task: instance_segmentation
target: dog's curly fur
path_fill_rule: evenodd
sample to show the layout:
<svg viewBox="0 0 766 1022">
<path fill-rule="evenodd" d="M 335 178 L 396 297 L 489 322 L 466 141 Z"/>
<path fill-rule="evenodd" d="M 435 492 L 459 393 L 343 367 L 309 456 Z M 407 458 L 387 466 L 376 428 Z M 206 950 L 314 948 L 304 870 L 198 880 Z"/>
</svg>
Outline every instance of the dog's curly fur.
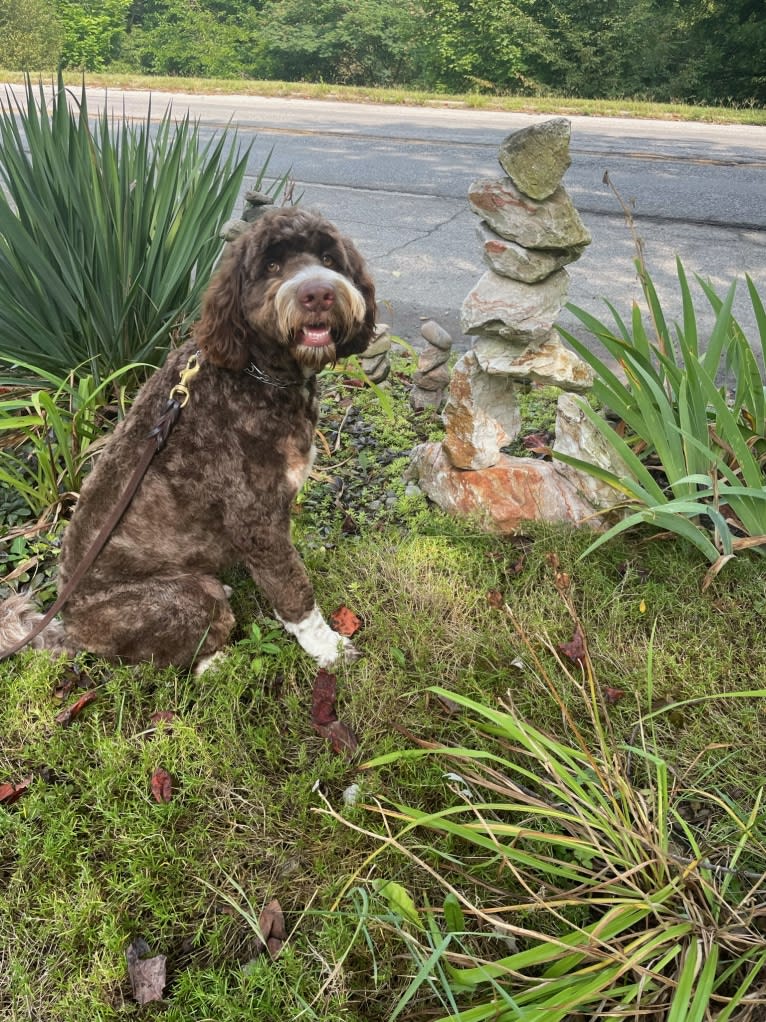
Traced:
<svg viewBox="0 0 766 1022">
<path fill-rule="evenodd" d="M 290 536 L 290 512 L 295 496 L 311 468 L 318 409 L 315 372 L 338 358 L 365 350 L 375 331 L 375 289 L 356 247 L 321 216 L 301 209 L 285 208 L 268 212 L 229 247 L 207 291 L 192 340 L 176 350 L 141 389 L 126 419 L 117 427 L 87 480 L 63 540 L 59 570 L 61 586 L 72 575 L 113 506 L 191 353 L 200 351 L 201 370 L 190 385 L 191 396 L 165 447 L 154 458 L 128 510 L 62 612 L 64 637 L 53 627 L 47 645 L 72 652 L 83 649 L 111 659 L 187 666 L 223 648 L 235 622 L 219 572 L 238 562 L 243 562 L 285 626 L 324 667 L 339 655 L 340 636 L 330 630 L 316 607 L 312 586 Z M 18 629 L 19 607 L 15 606 L 16 625 L 0 610 L 0 649 Z M 346 639 L 346 655 L 354 654 Z"/>
</svg>

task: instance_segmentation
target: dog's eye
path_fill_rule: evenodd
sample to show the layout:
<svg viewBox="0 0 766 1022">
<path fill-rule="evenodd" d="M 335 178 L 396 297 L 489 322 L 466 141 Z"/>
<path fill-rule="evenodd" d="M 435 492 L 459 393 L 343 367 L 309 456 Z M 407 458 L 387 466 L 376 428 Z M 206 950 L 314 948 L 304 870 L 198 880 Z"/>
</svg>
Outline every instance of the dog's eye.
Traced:
<svg viewBox="0 0 766 1022">
<path fill-rule="evenodd" d="M 270 261 L 266 266 L 267 272 L 274 274 L 279 272 L 280 268 L 280 264 L 275 261 Z"/>
<path fill-rule="evenodd" d="M 321 258 L 323 265 L 327 267 L 331 267 L 335 265 L 335 260 L 332 256 L 328 254 L 324 254 Z"/>
</svg>

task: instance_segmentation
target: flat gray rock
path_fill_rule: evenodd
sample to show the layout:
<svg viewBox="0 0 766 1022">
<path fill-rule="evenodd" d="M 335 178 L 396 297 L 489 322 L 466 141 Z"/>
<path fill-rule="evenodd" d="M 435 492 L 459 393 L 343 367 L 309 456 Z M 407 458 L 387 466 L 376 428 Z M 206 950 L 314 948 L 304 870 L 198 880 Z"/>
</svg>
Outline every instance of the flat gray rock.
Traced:
<svg viewBox="0 0 766 1022">
<path fill-rule="evenodd" d="M 471 184 L 468 195 L 471 208 L 500 236 L 529 249 L 562 250 L 580 249 L 591 243 L 591 236 L 564 188 L 560 186 L 545 200 L 537 201 L 521 193 L 510 178 L 498 179 L 478 179 Z"/>
</svg>

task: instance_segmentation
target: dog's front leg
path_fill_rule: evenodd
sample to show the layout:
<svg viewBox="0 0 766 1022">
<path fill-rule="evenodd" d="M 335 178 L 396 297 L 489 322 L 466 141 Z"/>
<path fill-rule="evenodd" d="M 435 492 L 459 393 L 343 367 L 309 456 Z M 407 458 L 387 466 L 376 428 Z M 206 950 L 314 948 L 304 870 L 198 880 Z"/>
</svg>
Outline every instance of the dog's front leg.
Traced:
<svg viewBox="0 0 766 1022">
<path fill-rule="evenodd" d="M 350 641 L 330 628 L 316 603 L 313 588 L 299 554 L 289 541 L 276 549 L 273 544 L 266 555 L 261 553 L 250 561 L 248 566 L 254 580 L 274 608 L 275 615 L 287 632 L 294 636 L 302 648 L 323 668 L 328 668 L 340 661 L 352 662 L 361 655 Z"/>
<path fill-rule="evenodd" d="M 282 617 L 275 607 L 275 614 L 285 629 L 296 638 L 301 647 L 314 658 L 319 666 L 325 668 L 331 667 L 339 661 L 352 662 L 361 655 L 350 641 L 330 628 L 318 606 L 314 604 L 310 612 L 301 620 L 292 622 Z"/>
</svg>

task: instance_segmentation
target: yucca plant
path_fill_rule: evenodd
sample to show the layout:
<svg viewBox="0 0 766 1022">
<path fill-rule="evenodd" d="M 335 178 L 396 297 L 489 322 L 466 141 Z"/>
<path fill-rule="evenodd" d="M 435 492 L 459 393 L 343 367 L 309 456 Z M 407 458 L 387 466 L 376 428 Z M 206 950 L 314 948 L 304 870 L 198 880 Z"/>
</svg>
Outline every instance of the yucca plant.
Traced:
<svg viewBox="0 0 766 1022">
<path fill-rule="evenodd" d="M 630 471 L 624 478 L 561 453 L 553 456 L 608 483 L 626 496 L 630 514 L 592 544 L 586 554 L 621 531 L 643 522 L 677 534 L 694 543 L 717 570 L 738 550 L 766 545 L 766 488 L 762 464 L 766 442 L 766 408 L 763 380 L 748 339 L 732 313 L 736 281 L 722 300 L 703 279 L 697 277 L 716 319 L 703 351 L 693 298 L 681 260 L 676 261 L 683 311 L 682 321 L 671 332 L 654 284 L 641 262 L 637 264 L 655 336 L 649 336 L 639 307 L 635 304 L 630 324 L 607 302 L 615 324 L 612 328 L 577 306 L 568 307 L 620 367 L 616 370 L 568 330 L 560 330 L 565 339 L 595 371 L 593 391 L 596 398 L 624 424 L 624 437 L 582 400 L 581 408 Z M 762 348 L 766 353 L 766 311 L 751 278 L 746 279 Z M 731 397 L 718 380 L 734 375 Z"/>
<path fill-rule="evenodd" d="M 24 103 L 9 92 L 0 114 L 0 352 L 8 362 L 25 362 L 62 378 L 75 369 L 100 381 L 128 363 L 159 364 L 175 336 L 194 315 L 222 245 L 219 232 L 237 200 L 249 153 L 240 153 L 236 135 L 227 130 L 203 143 L 199 125 L 186 116 L 175 120 L 169 107 L 156 124 L 151 109 L 140 123 L 88 112 L 84 84 L 79 97 L 70 95 L 60 75 L 51 95 L 26 79 Z M 7 372 L 0 382 L 17 381 L 19 373 Z M 284 178 L 271 186 L 274 192 L 284 185 Z"/>
<path fill-rule="evenodd" d="M 641 714 L 626 743 L 612 735 L 589 657 L 584 656 L 581 675 L 568 670 L 550 643 L 544 643 L 563 674 L 554 679 L 530 640 L 529 660 L 562 711 L 568 737 L 562 740 L 533 727 L 508 696 L 497 708 L 439 688 L 428 690 L 462 709 L 476 742 L 456 749 L 423 742 L 422 747 L 378 757 L 366 767 L 391 769 L 405 759 L 438 758 L 454 783 L 454 803 L 430 812 L 383 802 L 366 808 L 384 821 L 378 849 L 361 868 L 370 869 L 380 853 L 397 849 L 428 874 L 424 887 L 445 892 L 439 908 L 382 876 L 372 883 L 386 911 L 382 912 L 355 891 L 354 903 L 371 940 L 374 920 L 402 938 L 413 960 L 413 978 L 390 1018 L 426 1017 L 444 1022 L 562 1022 L 637 1019 L 646 1022 L 753 1022 L 766 1016 L 766 949 L 762 929 L 766 900 L 766 829 L 762 789 L 744 807 L 722 792 L 682 780 L 657 750 L 652 729 L 657 716 L 685 705 L 678 703 Z M 719 842 L 696 832 L 692 819 L 709 811 L 719 822 Z M 559 693 L 563 684 L 581 692 L 584 715 L 570 713 Z M 766 697 L 766 690 L 718 694 L 717 699 Z M 646 706 L 653 704 L 651 652 L 647 669 Z M 328 807 L 327 811 L 350 826 L 357 826 Z"/>
</svg>

